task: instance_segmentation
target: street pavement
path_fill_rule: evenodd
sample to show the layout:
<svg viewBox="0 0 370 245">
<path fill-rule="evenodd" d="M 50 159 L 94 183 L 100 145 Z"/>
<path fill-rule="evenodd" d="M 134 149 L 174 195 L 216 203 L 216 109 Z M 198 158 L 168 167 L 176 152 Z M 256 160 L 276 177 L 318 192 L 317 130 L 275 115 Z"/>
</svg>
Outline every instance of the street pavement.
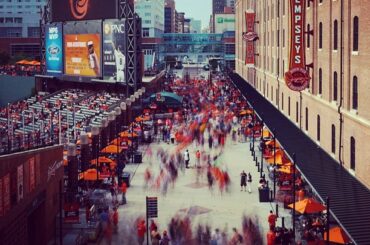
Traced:
<svg viewBox="0 0 370 245">
<path fill-rule="evenodd" d="M 179 172 L 179 176 L 174 186 L 170 186 L 166 195 L 162 195 L 160 191 L 144 188 L 144 173 L 146 168 L 159 169 L 159 163 L 155 156 L 156 150 L 161 147 L 165 150 L 173 150 L 176 146 L 164 143 L 152 143 L 150 146 L 153 152 L 152 164 L 150 165 L 149 157 L 145 155 L 141 164 L 130 164 L 124 170 L 131 172 L 131 186 L 129 187 L 126 195 L 128 203 L 119 207 L 119 220 L 118 231 L 112 235 L 112 244 L 128 244 L 132 245 L 137 244 L 136 239 L 136 228 L 134 224 L 135 220 L 139 217 L 145 217 L 146 211 L 146 196 L 154 196 L 158 197 L 158 218 L 155 220 L 158 225 L 159 231 L 168 230 L 168 225 L 172 217 L 176 215 L 186 215 L 190 207 L 190 213 L 200 213 L 191 216 L 193 231 L 197 224 L 207 224 L 211 226 L 213 231 L 216 228 L 224 230 L 230 235 L 232 234 L 232 228 L 235 227 L 240 231 L 242 230 L 242 216 L 245 215 L 255 220 L 258 225 L 265 243 L 266 243 L 266 233 L 269 229 L 267 219 L 270 210 L 275 210 L 275 203 L 260 203 L 258 193 L 258 183 L 260 175 L 254 162 L 249 149 L 249 143 L 233 143 L 229 138 L 226 144 L 224 151 L 219 161 L 225 165 L 222 167 L 227 169 L 231 180 L 230 190 L 221 194 L 217 187 L 212 191 L 208 188 L 206 175 L 197 183 L 196 178 L 196 168 L 186 169 L 184 173 Z M 250 172 L 252 176 L 252 193 L 240 191 L 240 174 L 243 170 L 247 173 Z M 291 220 L 289 210 L 285 210 L 280 206 L 279 211 L 280 217 L 285 217 L 285 227 L 291 227 Z M 188 147 L 190 154 L 190 165 L 194 166 L 195 152 L 197 148 L 193 145 Z M 108 244 L 106 240 L 102 239 L 98 244 Z M 281 218 L 278 218 L 277 226 L 281 226 Z"/>
</svg>

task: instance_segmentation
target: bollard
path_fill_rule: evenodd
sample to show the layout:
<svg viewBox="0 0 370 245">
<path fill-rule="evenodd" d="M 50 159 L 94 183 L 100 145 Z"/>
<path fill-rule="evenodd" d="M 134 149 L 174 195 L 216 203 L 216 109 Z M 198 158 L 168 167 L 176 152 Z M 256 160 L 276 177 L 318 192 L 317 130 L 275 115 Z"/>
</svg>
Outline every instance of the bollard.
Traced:
<svg viewBox="0 0 370 245">
<path fill-rule="evenodd" d="M 282 227 L 284 230 L 285 226 L 285 219 L 286 218 L 282 217 Z"/>
</svg>

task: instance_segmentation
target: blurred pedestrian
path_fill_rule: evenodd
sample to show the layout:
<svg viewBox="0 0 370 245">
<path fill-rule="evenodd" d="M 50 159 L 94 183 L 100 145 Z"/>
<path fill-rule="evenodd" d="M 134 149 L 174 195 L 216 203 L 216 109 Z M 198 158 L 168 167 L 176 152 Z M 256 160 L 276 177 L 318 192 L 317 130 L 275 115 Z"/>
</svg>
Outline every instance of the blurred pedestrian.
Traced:
<svg viewBox="0 0 370 245">
<path fill-rule="evenodd" d="M 247 181 L 247 175 L 244 170 L 243 170 L 240 175 L 240 179 L 241 177 L 240 182 L 241 190 L 242 192 L 244 187 L 244 191 L 246 191 Z"/>
<path fill-rule="evenodd" d="M 270 228 L 270 229 L 274 229 L 276 225 L 277 216 L 274 214 L 272 210 L 270 210 L 270 213 L 268 217 L 268 221 Z"/>
<path fill-rule="evenodd" d="M 251 189 L 252 177 L 250 173 L 248 173 L 248 192 L 251 193 Z"/>
<path fill-rule="evenodd" d="M 151 230 L 151 241 L 152 243 L 150 244 L 154 245 L 158 245 L 160 244 L 161 236 L 159 232 L 158 233 L 158 229 L 156 226 L 153 230 L 152 232 Z"/>
<path fill-rule="evenodd" d="M 199 168 L 200 166 L 200 162 L 201 154 L 199 150 L 197 150 L 195 156 L 196 154 L 196 167 Z"/>
<path fill-rule="evenodd" d="M 125 205 L 127 203 L 126 196 L 127 188 L 127 184 L 124 182 L 123 181 L 121 186 L 122 196 L 122 205 Z"/>
<path fill-rule="evenodd" d="M 185 165 L 187 169 L 188 167 L 189 169 L 190 155 L 188 149 L 187 149 L 184 154 Z"/>
<path fill-rule="evenodd" d="M 162 238 L 160 244 L 161 245 L 169 245 L 170 243 L 170 239 L 168 235 L 166 230 L 164 230 L 163 233 Z"/>
<path fill-rule="evenodd" d="M 138 241 L 139 245 L 143 245 L 145 235 L 146 231 L 145 222 L 143 219 L 139 221 L 137 227 L 137 233 Z"/>
</svg>

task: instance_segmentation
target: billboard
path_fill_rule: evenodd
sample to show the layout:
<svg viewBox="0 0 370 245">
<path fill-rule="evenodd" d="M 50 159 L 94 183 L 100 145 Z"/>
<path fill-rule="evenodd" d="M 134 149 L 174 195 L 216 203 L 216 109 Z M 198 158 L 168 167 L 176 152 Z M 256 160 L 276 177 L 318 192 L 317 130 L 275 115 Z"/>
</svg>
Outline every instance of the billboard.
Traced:
<svg viewBox="0 0 370 245">
<path fill-rule="evenodd" d="M 253 10 L 249 10 L 245 12 L 246 26 L 246 32 L 243 33 L 243 38 L 246 42 L 246 53 L 245 64 L 249 67 L 253 67 L 255 62 L 255 54 L 254 43 L 258 38 L 258 36 L 254 29 L 255 23 L 255 14 Z"/>
<path fill-rule="evenodd" d="M 235 14 L 215 14 L 215 33 L 221 34 L 227 31 L 235 31 Z"/>
<path fill-rule="evenodd" d="M 105 19 L 112 19 L 117 18 L 117 0 L 56 0 L 51 0 L 51 22 L 74 21 L 82 20 Z"/>
<path fill-rule="evenodd" d="M 45 26 L 46 38 L 45 42 L 46 50 L 45 54 L 46 56 L 46 71 L 48 75 L 61 75 L 63 72 L 63 43 L 62 28 L 62 24 L 58 23 L 58 24 L 51 25 L 47 25 Z"/>
<path fill-rule="evenodd" d="M 291 90 L 296 91 L 301 91 L 308 87 L 309 82 L 310 78 L 307 69 L 306 71 L 305 50 L 305 13 L 306 9 L 305 0 L 300 1 L 290 0 L 290 14 L 291 18 L 290 23 L 291 40 L 290 41 L 290 55 L 289 70 L 285 74 L 285 80 L 287 85 Z"/>
<path fill-rule="evenodd" d="M 84 76 L 95 77 L 99 77 L 101 74 L 100 57 L 101 59 L 100 42 L 100 34 L 68 34 L 64 36 L 65 60 L 65 74 L 68 75 Z"/>
<path fill-rule="evenodd" d="M 103 79 L 114 82 L 126 82 L 126 51 L 127 53 L 126 44 L 126 31 L 125 20 L 105 20 L 103 26 Z"/>
</svg>

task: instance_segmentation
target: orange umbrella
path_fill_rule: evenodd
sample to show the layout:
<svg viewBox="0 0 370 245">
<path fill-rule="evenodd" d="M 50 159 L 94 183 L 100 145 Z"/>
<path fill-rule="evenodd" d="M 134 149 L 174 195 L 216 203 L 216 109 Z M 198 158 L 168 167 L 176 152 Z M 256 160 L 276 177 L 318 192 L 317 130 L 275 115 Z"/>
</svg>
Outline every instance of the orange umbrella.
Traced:
<svg viewBox="0 0 370 245">
<path fill-rule="evenodd" d="M 251 114 L 254 112 L 250 109 L 245 109 L 247 110 L 243 110 L 238 114 L 240 115 L 244 115 Z"/>
<path fill-rule="evenodd" d="M 145 121 L 149 121 L 150 119 L 150 117 L 148 116 L 143 116 L 145 117 L 140 116 L 136 118 L 135 121 L 138 122 Z"/>
<path fill-rule="evenodd" d="M 293 173 L 293 167 L 290 165 L 282 165 L 277 171 L 281 172 L 282 173 L 290 174 Z"/>
<path fill-rule="evenodd" d="M 17 62 L 15 63 L 17 64 L 28 64 L 29 61 L 25 60 L 21 60 Z"/>
<path fill-rule="evenodd" d="M 120 139 L 118 142 L 118 138 L 115 139 L 110 142 L 110 144 L 115 145 L 119 144 L 123 142 L 127 142 L 127 144 L 131 144 L 132 141 L 130 140 Z"/>
<path fill-rule="evenodd" d="M 274 140 L 269 140 L 265 142 L 265 145 L 268 146 L 272 146 L 273 148 L 274 144 Z M 280 146 L 278 142 L 277 143 L 277 140 L 275 144 L 276 148 L 280 148 Z"/>
<path fill-rule="evenodd" d="M 120 133 L 120 137 L 126 137 L 130 138 L 134 137 L 138 137 L 139 136 L 135 133 L 130 133 L 127 131 L 122 132 Z"/>
<path fill-rule="evenodd" d="M 284 162 L 283 156 L 284 158 L 284 153 L 281 151 L 276 151 L 276 156 L 275 158 L 273 154 L 273 156 L 266 159 L 266 161 L 270 164 L 274 164 L 274 160 L 277 165 L 283 165 L 285 161 Z"/>
<path fill-rule="evenodd" d="M 98 176 L 99 180 L 102 180 L 103 179 L 99 172 L 97 175 L 97 170 L 95 169 L 89 169 L 87 170 L 86 171 L 79 174 L 79 178 L 80 180 L 91 181 L 96 181 Z"/>
<path fill-rule="evenodd" d="M 266 129 L 263 129 L 263 138 L 270 138 L 271 136 L 270 132 Z"/>
<path fill-rule="evenodd" d="M 114 163 L 115 165 L 115 161 L 107 157 L 102 156 L 98 158 L 98 162 L 97 159 L 91 160 L 90 163 L 92 164 L 96 164 L 97 162 L 102 163 L 107 163 L 112 164 Z"/>
<path fill-rule="evenodd" d="M 350 240 L 346 233 L 345 233 L 343 229 L 337 226 L 338 227 L 331 228 L 329 231 L 329 241 L 332 242 L 340 244 L 346 244 L 350 242 Z M 327 238 L 327 232 L 325 232 L 324 235 L 324 240 L 328 239 Z"/>
<path fill-rule="evenodd" d="M 308 198 L 301 201 L 295 203 L 295 210 L 298 212 L 302 214 L 307 213 L 305 214 L 314 213 L 320 212 L 327 209 L 326 208 L 326 207 L 320 203 L 315 200 L 311 198 Z M 293 204 L 289 204 L 288 207 L 293 208 Z"/>
<path fill-rule="evenodd" d="M 123 147 L 118 146 L 117 148 L 117 145 L 109 145 L 106 147 L 102 150 L 101 149 L 101 153 L 115 154 L 120 153 L 124 150 L 124 147 Z"/>
</svg>

